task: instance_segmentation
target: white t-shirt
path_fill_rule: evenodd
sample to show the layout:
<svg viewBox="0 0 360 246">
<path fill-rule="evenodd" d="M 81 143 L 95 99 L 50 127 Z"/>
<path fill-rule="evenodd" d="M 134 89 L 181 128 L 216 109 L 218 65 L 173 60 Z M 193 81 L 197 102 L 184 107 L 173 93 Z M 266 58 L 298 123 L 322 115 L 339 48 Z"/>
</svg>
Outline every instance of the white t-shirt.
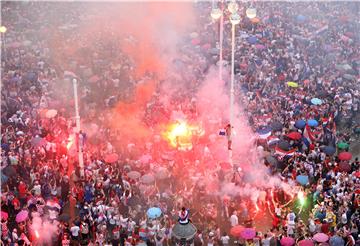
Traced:
<svg viewBox="0 0 360 246">
<path fill-rule="evenodd" d="M 229 245 L 229 242 L 230 238 L 227 234 L 226 236 L 222 236 L 221 239 L 222 244 L 225 245 Z"/>
<path fill-rule="evenodd" d="M 237 225 L 238 225 L 238 218 L 234 213 L 232 216 L 231 214 L 230 220 L 232 228 L 233 227 Z"/>
<path fill-rule="evenodd" d="M 79 234 L 80 229 L 79 226 L 74 226 L 70 228 L 70 229 L 72 236 L 77 237 Z"/>
</svg>

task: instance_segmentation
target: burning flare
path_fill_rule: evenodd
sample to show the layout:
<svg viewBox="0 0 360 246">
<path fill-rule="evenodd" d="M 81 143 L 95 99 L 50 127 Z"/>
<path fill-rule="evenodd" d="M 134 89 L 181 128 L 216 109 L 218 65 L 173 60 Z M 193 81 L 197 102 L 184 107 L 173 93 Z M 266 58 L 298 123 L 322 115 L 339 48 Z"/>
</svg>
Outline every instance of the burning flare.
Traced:
<svg viewBox="0 0 360 246">
<path fill-rule="evenodd" d="M 203 136 L 205 132 L 204 131 L 200 126 L 195 126 L 187 124 L 185 121 L 178 121 L 177 123 L 171 124 L 168 126 L 167 130 L 163 135 L 163 136 L 169 143 L 173 147 L 183 151 L 190 150 L 194 147 L 193 146 L 194 137 L 198 137 Z"/>
</svg>

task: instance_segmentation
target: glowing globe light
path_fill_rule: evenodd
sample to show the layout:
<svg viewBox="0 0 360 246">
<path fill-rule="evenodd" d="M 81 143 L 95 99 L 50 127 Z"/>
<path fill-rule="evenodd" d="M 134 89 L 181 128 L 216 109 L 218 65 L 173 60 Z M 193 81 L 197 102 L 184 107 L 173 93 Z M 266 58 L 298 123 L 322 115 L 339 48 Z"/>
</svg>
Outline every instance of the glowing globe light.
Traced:
<svg viewBox="0 0 360 246">
<path fill-rule="evenodd" d="M 4 26 L 0 26 L 0 33 L 5 33 L 7 30 L 8 29 Z"/>
<path fill-rule="evenodd" d="M 257 16 L 256 9 L 254 8 L 248 8 L 246 11 L 246 16 L 251 19 L 255 18 Z"/>
<path fill-rule="evenodd" d="M 231 15 L 230 18 L 230 22 L 234 25 L 235 25 L 239 24 L 241 20 L 240 16 L 236 13 L 235 13 Z"/>
<path fill-rule="evenodd" d="M 238 4 L 234 1 L 233 1 L 229 3 L 228 8 L 229 12 L 233 14 L 238 10 Z"/>
<path fill-rule="evenodd" d="M 211 13 L 211 17 L 215 20 L 219 19 L 222 15 L 222 11 L 218 8 L 213 8 L 215 9 L 212 9 Z"/>
</svg>

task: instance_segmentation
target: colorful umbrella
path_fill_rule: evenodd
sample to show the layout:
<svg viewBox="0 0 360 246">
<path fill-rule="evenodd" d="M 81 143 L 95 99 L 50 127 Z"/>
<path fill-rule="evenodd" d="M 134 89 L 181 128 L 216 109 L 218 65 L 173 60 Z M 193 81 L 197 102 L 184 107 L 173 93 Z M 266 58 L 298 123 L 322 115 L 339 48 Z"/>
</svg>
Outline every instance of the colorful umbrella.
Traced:
<svg viewBox="0 0 360 246">
<path fill-rule="evenodd" d="M 127 173 L 127 175 L 129 178 L 134 180 L 140 178 L 141 176 L 141 174 L 139 172 L 135 171 L 129 171 L 131 172 Z"/>
<path fill-rule="evenodd" d="M 313 241 L 309 239 L 307 239 L 299 241 L 298 246 L 314 246 L 314 245 Z"/>
<path fill-rule="evenodd" d="M 313 98 L 312 100 L 311 98 L 311 103 L 314 105 L 321 105 L 322 104 L 322 100 L 318 98 Z"/>
<path fill-rule="evenodd" d="M 333 146 L 326 146 L 322 148 L 323 152 L 328 155 L 331 155 L 335 154 L 336 150 Z"/>
<path fill-rule="evenodd" d="M 311 127 L 317 127 L 318 125 L 318 121 L 314 119 L 309 119 L 307 122 L 307 124 Z"/>
<path fill-rule="evenodd" d="M 299 175 L 296 177 L 296 181 L 302 185 L 304 186 L 308 184 L 309 183 L 309 179 L 307 175 Z"/>
<path fill-rule="evenodd" d="M 357 171 L 354 175 L 355 177 L 360 178 L 360 171 Z"/>
<path fill-rule="evenodd" d="M 298 15 L 297 17 L 296 15 L 296 20 L 297 22 L 301 22 L 301 23 L 305 21 L 306 19 L 306 17 L 302 15 Z"/>
<path fill-rule="evenodd" d="M 339 167 L 340 171 L 344 172 L 348 172 L 351 171 L 351 167 L 349 163 L 345 161 L 339 163 Z"/>
<path fill-rule="evenodd" d="M 298 132 L 292 132 L 286 135 L 289 139 L 296 140 L 300 140 L 302 137 L 302 135 Z"/>
<path fill-rule="evenodd" d="M 249 36 L 247 40 L 249 44 L 253 44 L 257 43 L 258 40 L 257 37 L 253 36 L 250 36 L 250 38 Z"/>
<path fill-rule="evenodd" d="M 266 47 L 265 46 L 260 44 L 257 44 L 255 45 L 256 49 L 261 50 L 265 49 Z"/>
<path fill-rule="evenodd" d="M 345 244 L 345 243 L 342 237 L 336 236 L 334 236 L 330 238 L 329 242 L 330 246 L 344 246 Z"/>
<path fill-rule="evenodd" d="M 295 123 L 295 127 L 299 129 L 303 129 L 306 125 L 306 121 L 302 120 L 297 120 Z"/>
<path fill-rule="evenodd" d="M 1 220 L 7 220 L 8 218 L 8 213 L 7 213 L 3 211 L 1 211 Z"/>
<path fill-rule="evenodd" d="M 256 17 L 254 18 L 252 18 L 251 21 L 252 23 L 256 24 L 260 22 L 260 19 Z"/>
<path fill-rule="evenodd" d="M 221 169 L 226 170 L 230 170 L 232 167 L 230 163 L 228 162 L 222 162 L 218 165 L 220 165 Z"/>
<path fill-rule="evenodd" d="M 162 212 L 160 208 L 156 207 L 152 207 L 147 210 L 147 214 L 148 218 L 153 219 L 159 218 L 161 216 Z"/>
<path fill-rule="evenodd" d="M 200 44 L 201 40 L 200 42 L 200 39 L 196 38 L 194 39 L 190 42 L 194 45 L 196 45 Z"/>
<path fill-rule="evenodd" d="M 99 81 L 101 79 L 96 75 L 94 75 L 88 79 L 88 82 L 93 83 L 95 83 Z"/>
<path fill-rule="evenodd" d="M 232 227 L 230 230 L 230 235 L 231 235 L 237 238 L 241 237 L 241 232 L 246 228 L 242 227 L 244 226 L 239 225 Z"/>
<path fill-rule="evenodd" d="M 288 84 L 287 85 L 290 87 L 295 88 L 299 87 L 298 83 L 290 81 L 286 83 Z"/>
<path fill-rule="evenodd" d="M 48 119 L 53 118 L 57 115 L 57 110 L 53 109 L 51 109 L 47 111 L 45 115 L 46 115 L 46 118 L 50 118 Z"/>
<path fill-rule="evenodd" d="M 293 238 L 289 237 L 283 237 L 280 242 L 281 245 L 284 246 L 291 246 L 295 244 L 295 240 Z"/>
<path fill-rule="evenodd" d="M 313 236 L 313 240 L 315 240 L 317 242 L 322 243 L 328 241 L 329 237 L 329 236 L 323 233 L 318 233 Z"/>
<path fill-rule="evenodd" d="M 339 159 L 343 161 L 347 161 L 352 159 L 352 154 L 349 152 L 343 152 L 339 154 L 338 157 Z"/>
<path fill-rule="evenodd" d="M 242 238 L 247 240 L 252 239 L 256 236 L 256 230 L 252 228 L 246 228 L 242 231 L 241 231 L 240 235 Z"/>
<path fill-rule="evenodd" d="M 115 163 L 118 159 L 119 158 L 118 154 L 114 153 L 110 154 L 109 154 L 105 156 L 105 162 L 110 163 Z"/>
<path fill-rule="evenodd" d="M 342 150 L 345 149 L 349 148 L 349 144 L 345 142 L 339 142 L 337 145 L 338 148 Z"/>
<path fill-rule="evenodd" d="M 154 183 L 155 179 L 153 175 L 151 174 L 147 174 L 143 175 L 140 179 L 141 183 L 148 185 Z"/>
<path fill-rule="evenodd" d="M 28 211 L 24 210 L 21 211 L 16 215 L 16 219 L 15 219 L 17 223 L 20 223 L 24 221 L 28 218 Z"/>
<path fill-rule="evenodd" d="M 148 164 L 152 159 L 152 156 L 148 154 L 144 154 L 146 155 L 141 156 L 139 160 L 140 162 L 144 164 Z"/>
</svg>

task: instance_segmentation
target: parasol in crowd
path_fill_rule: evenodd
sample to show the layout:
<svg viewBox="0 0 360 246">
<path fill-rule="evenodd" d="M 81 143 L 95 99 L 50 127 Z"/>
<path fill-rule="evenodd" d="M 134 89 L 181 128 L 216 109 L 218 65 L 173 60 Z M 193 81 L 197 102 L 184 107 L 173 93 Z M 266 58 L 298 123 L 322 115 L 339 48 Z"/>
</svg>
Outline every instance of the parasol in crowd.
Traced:
<svg viewBox="0 0 360 246">
<path fill-rule="evenodd" d="M 50 119 L 53 118 L 57 115 L 57 110 L 53 109 L 48 110 L 45 114 L 47 119 L 48 118 Z"/>
<path fill-rule="evenodd" d="M 319 124 L 317 120 L 313 119 L 309 119 L 307 122 L 307 124 L 311 127 L 317 127 Z"/>
<path fill-rule="evenodd" d="M 283 237 L 280 242 L 281 245 L 284 246 L 293 246 L 295 244 L 295 240 L 293 238 L 289 237 Z"/>
<path fill-rule="evenodd" d="M 306 125 L 306 121 L 304 120 L 297 120 L 295 123 L 295 127 L 299 129 L 303 129 Z"/>
<path fill-rule="evenodd" d="M 249 44 L 253 44 L 257 43 L 258 40 L 257 37 L 253 36 L 251 36 L 247 38 L 247 40 Z"/>
<path fill-rule="evenodd" d="M 115 163 L 118 159 L 119 158 L 118 154 L 114 153 L 110 153 L 112 154 L 107 154 L 105 157 L 105 162 L 110 163 Z"/>
<path fill-rule="evenodd" d="M 45 146 L 47 143 L 48 142 L 44 139 L 38 136 L 37 136 L 33 138 L 32 137 L 31 144 L 32 146 L 36 148 L 39 147 Z"/>
<path fill-rule="evenodd" d="M 312 98 L 311 101 L 312 104 L 315 105 L 321 105 L 322 104 L 322 100 L 318 98 Z"/>
<path fill-rule="evenodd" d="M 332 146 L 326 146 L 322 148 L 322 150 L 325 154 L 330 155 L 334 155 L 336 151 L 336 149 Z"/>
<path fill-rule="evenodd" d="M 162 167 L 158 169 L 155 174 L 155 178 L 159 180 L 161 180 L 169 178 L 170 174 L 168 170 L 166 168 Z"/>
<path fill-rule="evenodd" d="M 218 165 L 220 165 L 221 169 L 226 170 L 230 170 L 232 167 L 230 163 L 228 162 L 222 162 Z"/>
<path fill-rule="evenodd" d="M 13 166 L 9 165 L 5 167 L 2 171 L 2 173 L 8 177 L 16 176 L 17 175 L 17 171 L 16 170 Z"/>
<path fill-rule="evenodd" d="M 313 240 L 314 240 L 319 243 L 327 242 L 329 240 L 329 236 L 323 233 L 317 233 L 313 236 Z"/>
<path fill-rule="evenodd" d="M 283 150 L 288 151 L 291 147 L 290 143 L 289 142 L 284 140 L 280 140 L 278 143 L 278 147 Z"/>
<path fill-rule="evenodd" d="M 271 127 L 273 131 L 282 131 L 283 127 L 283 124 L 281 122 L 277 121 L 276 121 L 272 123 L 271 122 Z"/>
<path fill-rule="evenodd" d="M 232 227 L 230 231 L 230 235 L 231 235 L 237 238 L 241 237 L 241 232 L 245 229 L 244 227 L 240 225 L 235 225 L 237 226 Z"/>
<path fill-rule="evenodd" d="M 337 145 L 337 147 L 341 150 L 348 149 L 349 148 L 349 144 L 345 142 L 339 142 Z"/>
<path fill-rule="evenodd" d="M 58 218 L 59 221 L 68 222 L 70 220 L 70 216 L 67 214 L 61 214 Z"/>
<path fill-rule="evenodd" d="M 334 236 L 330 238 L 329 242 L 330 246 L 344 246 L 345 244 L 345 243 L 342 237 L 336 236 Z"/>
<path fill-rule="evenodd" d="M 348 172 L 351 171 L 351 167 L 349 163 L 347 161 L 343 161 L 339 163 L 339 167 L 340 171 L 344 172 Z"/>
<path fill-rule="evenodd" d="M 286 135 L 289 139 L 296 140 L 300 140 L 302 137 L 301 133 L 297 132 L 293 131 L 295 132 L 292 132 Z"/>
<path fill-rule="evenodd" d="M 28 212 L 27 210 L 23 210 L 21 211 L 16 215 L 16 219 L 15 219 L 17 223 L 20 223 L 24 221 L 28 218 Z"/>
<path fill-rule="evenodd" d="M 1 220 L 7 220 L 8 218 L 8 213 L 3 211 L 1 211 Z"/>
<path fill-rule="evenodd" d="M 299 241 L 298 246 L 314 246 L 314 245 L 313 241 L 309 239 L 307 239 Z"/>
<path fill-rule="evenodd" d="M 146 155 L 141 156 L 139 160 L 140 162 L 144 164 L 148 164 L 152 159 L 152 156 L 148 154 L 144 154 Z"/>
<path fill-rule="evenodd" d="M 352 154 L 349 152 L 343 152 L 339 154 L 338 157 L 339 159 L 343 161 L 347 161 L 352 159 Z"/>
<path fill-rule="evenodd" d="M 152 207 L 148 209 L 146 215 L 147 213 L 148 218 L 153 219 L 159 218 L 161 216 L 162 212 L 160 208 L 156 207 Z"/>
<path fill-rule="evenodd" d="M 296 21 L 300 23 L 305 22 L 306 21 L 306 17 L 302 15 L 298 15 L 297 17 L 296 15 Z"/>
<path fill-rule="evenodd" d="M 308 184 L 309 183 L 309 179 L 307 175 L 299 175 L 296 177 L 296 181 L 302 185 L 304 186 Z"/>
<path fill-rule="evenodd" d="M 256 235 L 256 230 L 253 228 L 245 228 L 240 234 L 241 238 L 248 240 L 253 239 Z"/>
<path fill-rule="evenodd" d="M 288 81 L 290 82 L 287 82 L 287 85 L 290 87 L 295 88 L 299 87 L 298 83 L 292 81 Z"/>
<path fill-rule="evenodd" d="M 140 179 L 141 183 L 148 185 L 154 183 L 155 179 L 153 175 L 151 174 L 147 174 L 143 175 Z"/>
<path fill-rule="evenodd" d="M 131 179 L 135 180 L 141 177 L 141 174 L 139 172 L 135 171 L 131 171 L 127 173 L 127 176 Z"/>
</svg>

